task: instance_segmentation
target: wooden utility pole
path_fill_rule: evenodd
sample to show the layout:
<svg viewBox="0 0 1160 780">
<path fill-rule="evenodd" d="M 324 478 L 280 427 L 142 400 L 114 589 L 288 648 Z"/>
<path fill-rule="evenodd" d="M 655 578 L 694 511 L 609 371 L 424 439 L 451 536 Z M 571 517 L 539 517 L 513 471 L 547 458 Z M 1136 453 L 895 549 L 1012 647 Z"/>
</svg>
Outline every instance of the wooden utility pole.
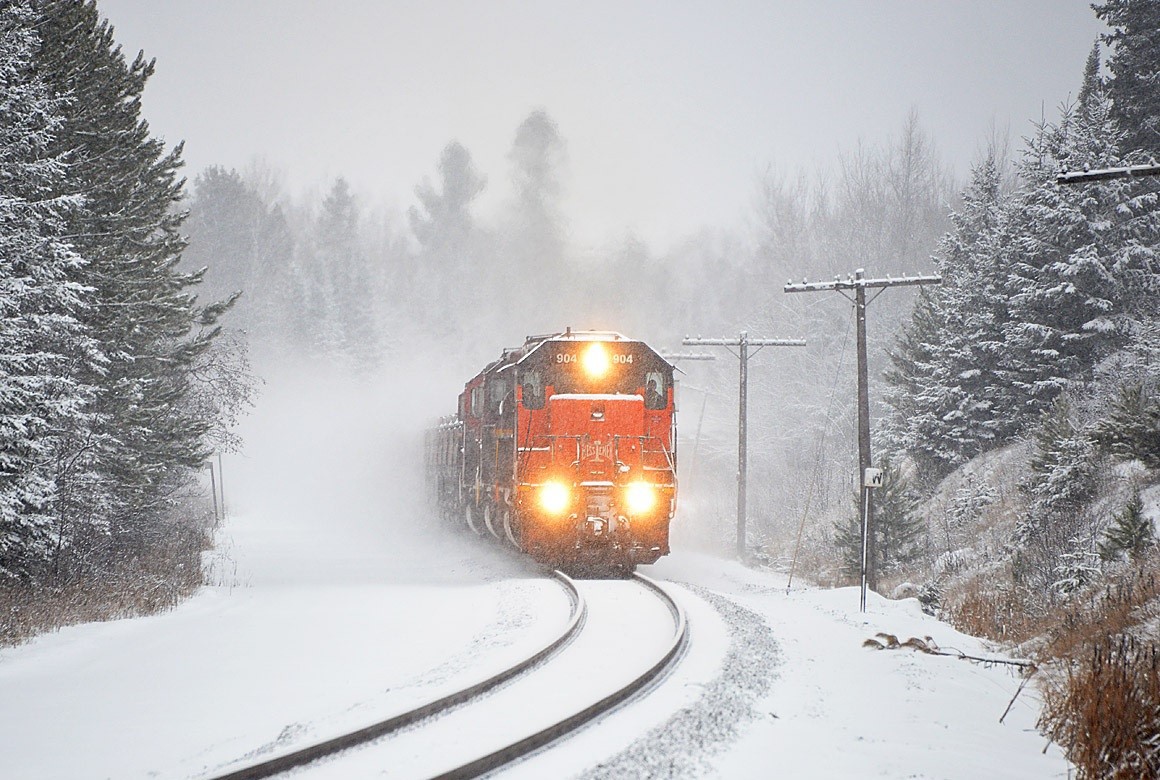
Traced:
<svg viewBox="0 0 1160 780">
<path fill-rule="evenodd" d="M 737 339 L 719 338 L 693 338 L 687 337 L 682 341 L 683 345 L 738 347 L 738 352 L 729 351 L 739 357 L 740 365 L 739 398 L 738 475 L 737 522 L 737 551 L 739 559 L 744 561 L 746 556 L 746 513 L 747 475 L 747 379 L 749 352 L 749 347 L 756 347 L 753 356 L 766 346 L 805 346 L 805 340 L 783 339 L 750 339 L 746 331 L 742 331 Z"/>
<path fill-rule="evenodd" d="M 939 284 L 942 280 L 940 276 L 924 276 L 878 279 L 866 279 L 864 269 L 857 269 L 853 275 L 844 280 L 837 277 L 831 282 L 799 283 L 788 282 L 783 289 L 787 293 L 825 291 L 837 291 L 855 304 L 857 344 L 858 414 L 858 451 L 859 461 L 858 478 L 860 502 L 859 515 L 863 520 L 863 547 L 867 552 L 862 565 L 862 577 L 872 590 L 877 588 L 876 550 L 873 544 L 875 526 L 869 490 L 862 487 L 867 469 L 871 468 L 871 451 L 866 324 L 866 308 L 882 290 L 867 302 L 865 289 L 932 284 Z M 845 290 L 854 290 L 852 300 Z"/>
</svg>

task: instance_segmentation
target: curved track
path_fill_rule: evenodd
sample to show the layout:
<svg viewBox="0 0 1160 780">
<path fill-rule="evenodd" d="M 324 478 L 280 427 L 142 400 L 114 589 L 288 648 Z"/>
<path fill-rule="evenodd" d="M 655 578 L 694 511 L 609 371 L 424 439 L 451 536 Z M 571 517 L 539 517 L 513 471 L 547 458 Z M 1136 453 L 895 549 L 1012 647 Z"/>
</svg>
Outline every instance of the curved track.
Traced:
<svg viewBox="0 0 1160 780">
<path fill-rule="evenodd" d="M 380 738 L 474 699 L 530 670 L 565 647 L 582 629 L 587 613 L 587 605 L 573 581 L 561 572 L 553 571 L 550 575 L 558 581 L 568 594 L 572 605 L 570 618 L 564 630 L 538 651 L 515 664 L 477 683 L 413 709 L 355 731 L 221 775 L 214 776 L 213 780 L 256 780 L 273 776 Z"/>
<path fill-rule="evenodd" d="M 637 573 L 630 582 L 588 581 L 581 587 L 560 572 L 551 573 L 572 593 L 574 609 L 567 629 L 539 652 L 496 676 L 420 708 L 340 737 L 221 776 L 215 780 L 236 780 L 267 777 L 390 735 L 390 739 L 376 742 L 316 766 L 324 777 L 358 776 L 390 766 L 410 765 L 409 773 L 417 777 L 472 778 L 512 763 L 587 725 L 633 697 L 664 676 L 679 657 L 687 641 L 687 622 L 682 608 L 660 585 Z M 565 681 L 588 680 L 589 661 L 596 653 L 619 657 L 625 649 L 614 646 L 617 638 L 632 651 L 633 660 L 603 683 L 610 692 L 590 694 Z M 536 703 L 544 690 L 564 691 L 553 712 L 540 713 Z M 619 622 L 641 626 L 637 634 L 616 628 Z M 440 713 L 444 715 L 400 734 L 394 733 Z M 654 597 L 622 590 L 634 583 Z M 514 709 L 522 712 L 498 729 L 490 728 L 508 719 Z M 404 758 L 407 754 L 425 756 L 416 765 Z M 457 744 L 472 733 L 476 745 Z M 604 606 L 589 616 L 589 602 Z M 665 611 L 657 612 L 656 599 L 662 601 Z M 313 767 L 306 770 L 308 777 L 316 775 Z M 636 611 L 626 607 L 635 601 Z M 457 707 L 471 701 L 472 707 Z"/>
<path fill-rule="evenodd" d="M 657 582 L 635 572 L 631 577 L 658 596 L 668 608 L 674 620 L 674 632 L 659 659 L 629 682 L 578 712 L 503 748 L 436 776 L 437 780 L 458 780 L 462 778 L 473 778 L 519 760 L 587 725 L 626 701 L 663 677 L 679 657 L 688 639 L 687 620 L 682 608 Z"/>
</svg>

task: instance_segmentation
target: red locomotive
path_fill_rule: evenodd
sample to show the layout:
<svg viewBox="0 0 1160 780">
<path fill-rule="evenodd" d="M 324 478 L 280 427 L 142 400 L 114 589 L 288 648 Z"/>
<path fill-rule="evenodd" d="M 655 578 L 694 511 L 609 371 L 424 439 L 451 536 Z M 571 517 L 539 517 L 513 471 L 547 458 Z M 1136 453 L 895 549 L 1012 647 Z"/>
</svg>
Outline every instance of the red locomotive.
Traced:
<svg viewBox="0 0 1160 780">
<path fill-rule="evenodd" d="M 669 527 L 676 501 L 676 450 L 673 366 L 647 345 L 612 332 L 568 331 L 528 338 L 522 347 L 507 350 L 467 383 L 459 399 L 459 413 L 427 432 L 425 460 L 433 499 L 444 516 L 463 523 L 478 534 L 489 533 L 554 566 L 594 565 L 632 569 L 635 565 L 651 563 L 669 552 Z"/>
</svg>

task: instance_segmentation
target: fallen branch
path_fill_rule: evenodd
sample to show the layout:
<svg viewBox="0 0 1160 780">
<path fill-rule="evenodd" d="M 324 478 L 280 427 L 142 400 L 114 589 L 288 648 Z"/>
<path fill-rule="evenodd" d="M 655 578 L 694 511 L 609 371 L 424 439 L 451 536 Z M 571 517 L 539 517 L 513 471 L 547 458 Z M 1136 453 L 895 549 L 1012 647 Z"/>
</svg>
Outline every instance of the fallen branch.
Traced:
<svg viewBox="0 0 1160 780">
<path fill-rule="evenodd" d="M 863 647 L 874 649 L 898 649 L 904 647 L 932 655 L 947 656 L 982 664 L 988 668 L 993 665 L 1008 665 L 1027 670 L 1030 675 L 1038 669 L 1033 661 L 1014 659 L 988 658 L 968 654 L 953 648 L 941 649 L 929 635 L 922 639 L 912 637 L 900 643 L 896 635 L 879 632 L 874 639 L 868 639 L 863 642 Z"/>
</svg>

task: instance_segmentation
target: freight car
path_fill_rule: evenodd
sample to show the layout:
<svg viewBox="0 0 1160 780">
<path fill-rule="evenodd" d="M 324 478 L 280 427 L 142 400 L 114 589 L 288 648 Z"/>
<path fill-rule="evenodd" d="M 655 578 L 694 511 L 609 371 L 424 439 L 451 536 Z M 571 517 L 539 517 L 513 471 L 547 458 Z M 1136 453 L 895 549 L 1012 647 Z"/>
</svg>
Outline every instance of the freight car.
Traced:
<svg viewBox="0 0 1160 780">
<path fill-rule="evenodd" d="M 479 534 L 489 534 L 550 565 L 570 567 L 592 566 L 625 569 L 654 562 L 669 551 L 669 528 L 677 504 L 674 367 L 643 342 L 631 340 L 615 332 L 568 331 L 529 337 L 521 347 L 509 349 L 465 384 L 456 414 L 445 418 L 426 432 L 425 461 L 430 497 L 442 516 Z"/>
</svg>

